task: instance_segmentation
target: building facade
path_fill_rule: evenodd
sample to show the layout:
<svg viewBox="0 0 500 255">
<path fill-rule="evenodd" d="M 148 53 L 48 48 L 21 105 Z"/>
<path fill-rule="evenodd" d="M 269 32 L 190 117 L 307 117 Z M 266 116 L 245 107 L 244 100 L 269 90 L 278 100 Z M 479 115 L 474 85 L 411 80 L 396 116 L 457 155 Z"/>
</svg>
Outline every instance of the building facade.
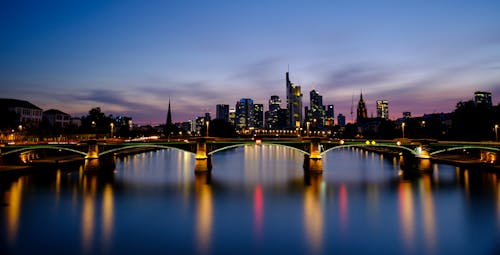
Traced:
<svg viewBox="0 0 500 255">
<path fill-rule="evenodd" d="M 389 118 L 388 101 L 386 100 L 377 100 L 376 102 L 377 116 L 378 118 L 382 118 L 388 120 Z"/>
<path fill-rule="evenodd" d="M 492 107 L 492 94 L 489 92 L 480 91 L 476 91 L 474 94 L 474 101 L 476 105 L 483 105 L 487 107 Z"/>
<path fill-rule="evenodd" d="M 252 125 L 256 128 L 262 129 L 264 126 L 264 108 L 263 104 L 254 104 L 253 117 L 254 125 Z"/>
<path fill-rule="evenodd" d="M 269 111 L 265 111 L 265 124 L 267 129 L 277 129 L 278 125 L 277 126 L 278 120 L 278 115 L 279 111 L 281 108 L 281 99 L 276 95 L 272 95 L 268 102 L 269 102 Z"/>
<path fill-rule="evenodd" d="M 216 106 L 216 118 L 224 121 L 229 122 L 229 105 L 225 104 L 219 104 L 217 105 Z"/>
<path fill-rule="evenodd" d="M 247 129 L 254 126 L 254 111 L 253 100 L 248 98 L 242 98 L 241 100 L 237 102 L 236 107 L 236 109 L 235 124 L 238 129 Z"/>
<path fill-rule="evenodd" d="M 294 84 L 290 81 L 289 76 L 289 72 L 286 72 L 286 83 L 287 107 L 289 116 L 287 123 L 288 128 L 300 127 L 302 120 L 302 98 L 301 87 Z"/>
<path fill-rule="evenodd" d="M 53 109 L 49 109 L 51 110 L 44 111 L 42 117 L 42 119 L 48 123 L 51 127 L 59 127 L 61 128 L 69 126 L 71 123 L 71 117 L 70 115 L 59 110 Z"/>
<path fill-rule="evenodd" d="M 19 119 L 18 121 L 20 125 L 27 127 L 38 127 L 42 120 L 43 113 L 42 109 L 38 107 L 27 101 L 14 99 L 0 99 L 0 107 L 9 111 L 13 112 L 17 114 Z"/>
</svg>

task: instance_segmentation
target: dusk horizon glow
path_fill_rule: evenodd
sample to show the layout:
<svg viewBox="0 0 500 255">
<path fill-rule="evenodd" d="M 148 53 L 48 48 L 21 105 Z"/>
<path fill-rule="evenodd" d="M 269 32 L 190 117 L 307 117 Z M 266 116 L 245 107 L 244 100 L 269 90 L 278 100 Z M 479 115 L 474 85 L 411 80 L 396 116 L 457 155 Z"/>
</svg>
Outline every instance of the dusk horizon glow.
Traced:
<svg viewBox="0 0 500 255">
<path fill-rule="evenodd" d="M 341 112 L 350 123 L 351 104 L 354 98 L 354 119 L 358 99 L 361 91 L 370 115 L 376 115 L 375 100 L 383 99 L 389 100 L 389 115 L 392 120 L 398 118 L 407 110 L 414 116 L 432 113 L 451 112 L 459 101 L 472 100 L 474 91 L 490 91 L 494 105 L 500 103 L 500 3 L 495 1 L 458 2 L 454 1 L 415 1 L 339 2 L 264 1 L 240 2 L 212 1 L 208 2 L 160 1 L 112 1 L 108 2 L 90 1 L 17 1 L 0 3 L 0 80 L 1 98 L 11 98 L 29 101 L 45 110 L 55 108 L 80 118 L 92 108 L 100 107 L 105 114 L 131 116 L 135 123 L 157 125 L 165 122 L 170 97 L 173 122 L 186 121 L 210 112 L 214 118 L 216 104 L 227 104 L 233 107 L 240 98 L 250 98 L 267 108 L 270 95 L 278 95 L 286 108 L 285 75 L 289 67 L 291 80 L 302 87 L 303 105 L 309 106 L 309 91 L 315 88 L 323 97 L 323 104 L 335 104 L 335 117 Z"/>
</svg>

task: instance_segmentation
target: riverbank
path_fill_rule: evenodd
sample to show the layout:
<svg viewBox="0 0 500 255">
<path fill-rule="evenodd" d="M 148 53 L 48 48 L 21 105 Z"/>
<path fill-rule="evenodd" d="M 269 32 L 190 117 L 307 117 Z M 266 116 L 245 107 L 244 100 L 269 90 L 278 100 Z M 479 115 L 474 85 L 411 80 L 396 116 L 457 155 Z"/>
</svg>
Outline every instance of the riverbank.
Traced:
<svg viewBox="0 0 500 255">
<path fill-rule="evenodd" d="M 441 154 L 437 156 L 433 156 L 430 158 L 431 162 L 436 163 L 441 163 L 461 167 L 468 168 L 472 168 L 490 171 L 500 172 L 500 166 L 487 163 L 473 156 L 469 155 L 445 154 Z M 357 147 L 364 150 L 381 154 L 385 156 L 394 157 L 399 157 L 402 152 L 392 148 L 364 146 L 362 147 Z"/>
</svg>

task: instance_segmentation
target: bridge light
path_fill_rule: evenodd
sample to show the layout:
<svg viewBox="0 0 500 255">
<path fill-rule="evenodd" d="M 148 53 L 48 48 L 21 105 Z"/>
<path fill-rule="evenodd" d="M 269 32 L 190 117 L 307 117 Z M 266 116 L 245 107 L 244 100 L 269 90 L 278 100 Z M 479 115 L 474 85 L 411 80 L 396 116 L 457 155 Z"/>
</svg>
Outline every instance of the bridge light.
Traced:
<svg viewBox="0 0 500 255">
<path fill-rule="evenodd" d="M 373 140 L 372 142 L 371 140 L 371 144 L 374 145 L 377 143 Z"/>
<path fill-rule="evenodd" d="M 340 140 L 339 144 L 340 143 L 342 145 L 345 143 L 344 140 Z"/>
<path fill-rule="evenodd" d="M 262 141 L 261 139 L 257 139 L 255 140 L 257 145 L 261 145 Z"/>
<path fill-rule="evenodd" d="M 400 143 L 402 142 L 398 141 L 395 143 L 399 146 L 402 144 Z"/>
<path fill-rule="evenodd" d="M 370 143 L 370 141 L 368 140 L 366 140 L 365 144 L 369 145 Z"/>
</svg>

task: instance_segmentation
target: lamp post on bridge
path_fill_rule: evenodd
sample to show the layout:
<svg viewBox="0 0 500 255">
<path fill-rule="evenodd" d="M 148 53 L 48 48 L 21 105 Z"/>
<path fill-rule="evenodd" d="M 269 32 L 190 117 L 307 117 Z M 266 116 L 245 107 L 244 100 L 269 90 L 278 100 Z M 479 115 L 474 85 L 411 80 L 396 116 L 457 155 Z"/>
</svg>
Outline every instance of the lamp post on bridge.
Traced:
<svg viewBox="0 0 500 255">
<path fill-rule="evenodd" d="M 499 126 L 497 123 L 494 127 L 495 131 L 496 142 L 498 142 L 498 130 Z"/>
</svg>

